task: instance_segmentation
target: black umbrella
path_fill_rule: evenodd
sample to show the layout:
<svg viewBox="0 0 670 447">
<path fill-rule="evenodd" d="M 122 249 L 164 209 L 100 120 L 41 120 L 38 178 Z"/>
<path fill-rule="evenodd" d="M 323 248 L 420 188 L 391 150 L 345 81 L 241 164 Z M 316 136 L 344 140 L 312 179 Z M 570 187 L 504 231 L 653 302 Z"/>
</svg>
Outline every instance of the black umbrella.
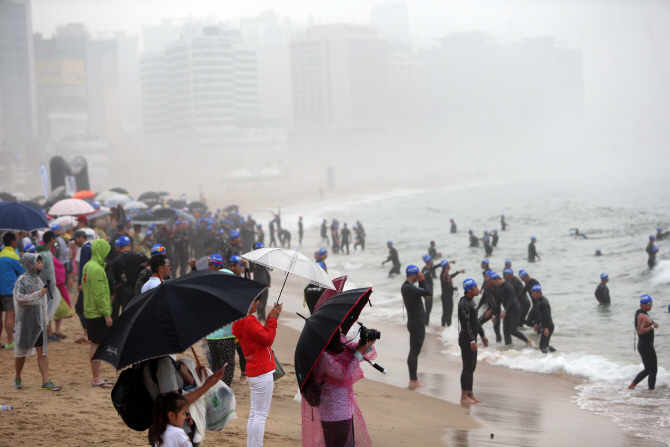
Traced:
<svg viewBox="0 0 670 447">
<path fill-rule="evenodd" d="M 173 209 L 169 208 L 158 208 L 160 209 L 152 210 L 152 214 L 161 218 L 169 219 L 174 217 L 177 215 L 177 211 Z"/>
<path fill-rule="evenodd" d="M 223 211 L 228 212 L 239 211 L 239 206 L 237 205 L 231 205 L 223 209 Z"/>
<path fill-rule="evenodd" d="M 150 192 L 145 192 L 140 195 L 137 200 L 142 201 L 146 200 L 144 199 L 158 200 L 160 196 L 157 192 L 153 192 L 149 191 Z"/>
<path fill-rule="evenodd" d="M 13 195 L 9 193 L 5 192 L 0 192 L 0 200 L 6 201 L 9 202 L 16 202 L 17 200 L 17 198 Z"/>
<path fill-rule="evenodd" d="M 129 194 L 129 192 L 123 188 L 119 187 L 115 187 L 117 188 L 111 188 L 110 191 L 116 192 L 120 194 L 130 195 Z"/>
<path fill-rule="evenodd" d="M 159 192 L 158 191 L 159 196 L 169 196 L 170 194 L 170 193 L 163 191 Z"/>
<path fill-rule="evenodd" d="M 312 315 L 306 321 L 295 350 L 294 361 L 296 376 L 300 390 L 317 363 L 323 351 L 329 343 L 332 337 L 339 336 L 338 327 L 342 327 L 342 333 L 346 334 L 357 319 L 363 309 L 368 304 L 372 288 L 362 288 L 343 292 L 333 297 L 325 303 Z M 383 368 L 373 365 L 382 372 Z"/>
<path fill-rule="evenodd" d="M 191 273 L 174 280 L 168 281 L 158 287 L 135 297 L 109 329 L 95 353 L 93 360 L 104 361 L 120 370 L 130 365 L 149 359 L 183 352 L 202 338 L 228 324 L 246 317 L 253 300 L 268 287 L 264 284 L 216 271 L 205 270 Z"/>
<path fill-rule="evenodd" d="M 152 213 L 143 213 L 145 214 L 140 214 L 134 215 L 131 219 L 134 224 L 136 222 L 141 223 L 147 223 L 145 224 L 154 223 L 160 223 L 162 222 L 162 218 Z"/>
<path fill-rule="evenodd" d="M 31 200 L 27 201 L 21 201 L 19 202 L 25 205 L 30 206 L 31 206 L 39 210 L 42 207 L 38 202 Z"/>
<path fill-rule="evenodd" d="M 172 208 L 178 209 L 182 209 L 186 207 L 187 207 L 187 203 L 185 201 L 181 200 L 167 200 L 167 205 Z"/>
<path fill-rule="evenodd" d="M 203 203 L 198 201 L 193 201 L 195 202 L 190 202 L 187 207 L 191 213 L 205 211 L 207 210 L 208 206 Z"/>
</svg>

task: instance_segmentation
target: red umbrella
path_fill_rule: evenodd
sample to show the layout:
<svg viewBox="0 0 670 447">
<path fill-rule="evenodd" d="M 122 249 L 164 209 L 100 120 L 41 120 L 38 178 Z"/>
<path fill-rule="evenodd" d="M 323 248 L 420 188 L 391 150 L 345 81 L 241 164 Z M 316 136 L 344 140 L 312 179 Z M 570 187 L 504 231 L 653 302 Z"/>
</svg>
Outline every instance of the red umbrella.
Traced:
<svg viewBox="0 0 670 447">
<path fill-rule="evenodd" d="M 82 190 L 84 191 L 79 191 L 72 196 L 72 198 L 85 200 L 94 198 L 97 195 L 91 191 L 87 190 Z"/>
</svg>

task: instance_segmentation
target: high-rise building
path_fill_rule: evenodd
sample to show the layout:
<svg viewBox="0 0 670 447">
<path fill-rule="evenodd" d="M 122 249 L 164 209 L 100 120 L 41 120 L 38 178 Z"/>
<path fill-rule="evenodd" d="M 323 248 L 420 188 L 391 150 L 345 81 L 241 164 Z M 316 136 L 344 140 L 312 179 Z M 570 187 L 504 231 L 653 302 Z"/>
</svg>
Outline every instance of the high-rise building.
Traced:
<svg viewBox="0 0 670 447">
<path fill-rule="evenodd" d="M 291 66 L 294 124 L 296 128 L 331 129 L 355 129 L 378 128 L 388 126 L 389 62 L 388 42 L 379 36 L 372 26 L 337 24 L 310 27 L 305 33 L 295 36 L 291 43 Z"/>
<path fill-rule="evenodd" d="M 31 19 L 31 5 L 30 0 L 0 0 L 0 152 L 5 152 L 12 155 L 14 159 L 27 159 L 31 152 L 32 143 L 37 131 L 37 126 L 35 108 L 35 81 L 33 51 Z"/>
<path fill-rule="evenodd" d="M 409 42 L 409 22 L 407 5 L 403 2 L 393 2 L 374 6 L 370 14 L 370 24 L 375 27 L 379 36 L 383 37 L 393 44 L 398 43 Z"/>
</svg>

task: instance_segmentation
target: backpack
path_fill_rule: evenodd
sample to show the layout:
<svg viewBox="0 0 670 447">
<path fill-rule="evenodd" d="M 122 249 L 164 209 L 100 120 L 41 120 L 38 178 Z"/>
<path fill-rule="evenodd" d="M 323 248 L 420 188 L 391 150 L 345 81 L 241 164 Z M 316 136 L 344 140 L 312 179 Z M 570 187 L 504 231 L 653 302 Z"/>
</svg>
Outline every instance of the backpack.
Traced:
<svg viewBox="0 0 670 447">
<path fill-rule="evenodd" d="M 132 429 L 138 431 L 144 431 L 151 427 L 152 423 L 152 414 L 154 402 L 144 383 L 143 376 L 143 369 L 147 363 L 146 361 L 135 365 L 122 371 L 112 390 L 111 394 L 112 402 L 119 415 L 127 426 Z"/>
</svg>

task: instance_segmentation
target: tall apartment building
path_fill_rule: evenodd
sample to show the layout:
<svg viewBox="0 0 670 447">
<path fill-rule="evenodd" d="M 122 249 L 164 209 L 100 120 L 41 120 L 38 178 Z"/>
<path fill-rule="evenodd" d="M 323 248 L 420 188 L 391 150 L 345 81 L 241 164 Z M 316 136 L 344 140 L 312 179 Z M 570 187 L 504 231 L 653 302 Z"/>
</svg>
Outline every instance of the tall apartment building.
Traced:
<svg viewBox="0 0 670 447">
<path fill-rule="evenodd" d="M 310 27 L 305 33 L 295 36 L 291 43 L 291 66 L 294 124 L 296 128 L 309 129 L 360 129 L 388 127 L 389 56 L 387 40 L 379 37 L 372 26 L 336 24 Z"/>
<path fill-rule="evenodd" d="M 31 5 L 30 0 L 0 0 L 0 153 L 13 156 L 14 159 L 21 158 L 26 159 L 31 153 L 32 143 L 37 132 L 37 125 L 35 107 L 35 81 L 31 21 Z"/>
<path fill-rule="evenodd" d="M 393 43 L 398 42 L 409 42 L 409 26 L 408 9 L 406 3 L 402 2 L 393 2 L 388 4 L 375 5 L 372 9 L 370 15 L 370 24 L 376 28 L 378 35 Z"/>
</svg>

